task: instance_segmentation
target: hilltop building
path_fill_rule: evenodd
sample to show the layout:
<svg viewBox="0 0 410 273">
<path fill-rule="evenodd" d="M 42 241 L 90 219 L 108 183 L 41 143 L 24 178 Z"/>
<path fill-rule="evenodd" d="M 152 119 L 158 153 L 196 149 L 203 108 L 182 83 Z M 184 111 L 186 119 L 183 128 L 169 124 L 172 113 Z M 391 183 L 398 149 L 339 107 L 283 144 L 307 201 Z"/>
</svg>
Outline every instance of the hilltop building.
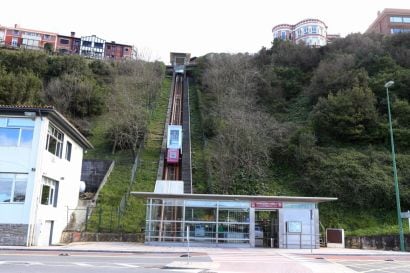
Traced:
<svg viewBox="0 0 410 273">
<path fill-rule="evenodd" d="M 332 34 L 327 34 L 327 25 L 322 21 L 318 19 L 305 19 L 293 25 L 289 24 L 281 24 L 277 25 L 272 28 L 273 38 L 275 40 L 285 40 L 290 41 L 296 44 L 303 43 L 309 46 L 314 47 L 319 47 L 324 46 L 331 41 L 337 38 L 340 38 L 340 35 Z"/>
<path fill-rule="evenodd" d="M 380 33 L 388 35 L 397 33 L 410 32 L 410 9 L 384 9 L 381 13 L 380 10 L 377 14 L 377 18 L 373 22 L 368 28 L 365 33 Z"/>
<path fill-rule="evenodd" d="M 20 48 L 38 50 L 42 50 L 46 49 L 59 54 L 68 54 L 81 55 L 89 58 L 102 59 L 109 59 L 116 60 L 133 58 L 133 46 L 124 44 L 118 44 L 114 42 L 107 43 L 105 40 L 94 35 L 80 37 L 82 38 L 75 37 L 75 32 L 71 32 L 70 36 L 38 30 L 27 29 L 23 28 L 16 24 L 14 27 L 10 27 L 0 26 L 0 46 L 11 48 Z"/>
<path fill-rule="evenodd" d="M 10 245 L 41 246 L 59 243 L 62 232 L 68 223 L 67 210 L 76 206 L 79 198 L 81 171 L 84 150 L 92 148 L 91 143 L 66 119 L 52 107 L 10 106 L 0 106 L 0 241 L 0 245 Z"/>
</svg>

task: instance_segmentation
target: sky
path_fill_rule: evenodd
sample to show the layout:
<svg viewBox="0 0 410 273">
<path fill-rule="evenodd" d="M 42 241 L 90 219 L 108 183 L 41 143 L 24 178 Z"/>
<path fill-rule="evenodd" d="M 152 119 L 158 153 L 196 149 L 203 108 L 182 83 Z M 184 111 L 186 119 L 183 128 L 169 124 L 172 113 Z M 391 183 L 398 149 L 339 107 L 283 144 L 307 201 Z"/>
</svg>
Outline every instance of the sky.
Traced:
<svg viewBox="0 0 410 273">
<path fill-rule="evenodd" d="M 72 0 L 68 1 L 48 0 L 20 0 L 18 1 L 4 1 L 1 5 L 0 25 L 11 27 L 18 23 L 20 27 L 54 32 L 64 35 L 69 35 L 71 31 L 75 31 L 77 37 L 95 35 L 108 41 L 133 45 L 138 51 L 140 56 L 148 60 L 159 60 L 169 64 L 169 52 L 187 52 L 194 56 L 201 56 L 211 52 L 219 53 L 223 52 L 232 53 L 244 52 L 255 53 L 263 47 L 270 47 L 272 40 L 272 26 L 283 23 L 294 24 L 306 18 L 316 18 L 325 22 L 328 27 L 328 33 L 345 36 L 351 33 L 364 32 L 377 16 L 377 11 L 387 8 L 399 8 L 410 9 L 410 0 L 346 0 L 342 1 L 328 0 L 175 0 L 124 0 L 120 1 L 106 0 Z"/>
</svg>

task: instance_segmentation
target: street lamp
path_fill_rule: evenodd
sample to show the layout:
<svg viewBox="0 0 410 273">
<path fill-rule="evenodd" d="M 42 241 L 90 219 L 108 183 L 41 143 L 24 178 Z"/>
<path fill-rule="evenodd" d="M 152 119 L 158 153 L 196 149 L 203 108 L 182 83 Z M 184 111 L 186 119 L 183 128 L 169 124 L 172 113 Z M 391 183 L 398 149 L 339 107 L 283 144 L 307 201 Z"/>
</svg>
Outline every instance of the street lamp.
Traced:
<svg viewBox="0 0 410 273">
<path fill-rule="evenodd" d="M 400 237 L 400 249 L 401 251 L 405 251 L 404 240 L 403 228 L 401 215 L 400 198 L 399 188 L 398 184 L 398 180 L 396 164 L 395 151 L 393 133 L 391 117 L 390 104 L 389 93 L 388 88 L 394 85 L 394 81 L 388 81 L 384 86 L 386 89 L 387 100 L 388 112 L 389 127 L 390 133 L 391 146 L 392 154 L 392 159 L 393 169 L 394 179 L 395 191 L 396 199 L 397 213 L 399 229 Z"/>
</svg>

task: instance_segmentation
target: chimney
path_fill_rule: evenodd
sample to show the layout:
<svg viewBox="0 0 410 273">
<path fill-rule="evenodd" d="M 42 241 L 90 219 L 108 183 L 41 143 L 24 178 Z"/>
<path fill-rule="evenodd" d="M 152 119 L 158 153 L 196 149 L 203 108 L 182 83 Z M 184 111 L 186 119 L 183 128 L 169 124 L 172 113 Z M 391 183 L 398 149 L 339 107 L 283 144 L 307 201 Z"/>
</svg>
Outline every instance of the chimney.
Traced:
<svg viewBox="0 0 410 273">
<path fill-rule="evenodd" d="M 72 31 L 71 33 L 71 37 L 75 37 L 75 32 Z"/>
<path fill-rule="evenodd" d="M 14 28 L 19 28 L 20 27 L 17 23 L 16 25 L 15 23 Z"/>
<path fill-rule="evenodd" d="M 377 16 L 380 16 L 381 12 L 379 11 L 377 11 Z"/>
</svg>

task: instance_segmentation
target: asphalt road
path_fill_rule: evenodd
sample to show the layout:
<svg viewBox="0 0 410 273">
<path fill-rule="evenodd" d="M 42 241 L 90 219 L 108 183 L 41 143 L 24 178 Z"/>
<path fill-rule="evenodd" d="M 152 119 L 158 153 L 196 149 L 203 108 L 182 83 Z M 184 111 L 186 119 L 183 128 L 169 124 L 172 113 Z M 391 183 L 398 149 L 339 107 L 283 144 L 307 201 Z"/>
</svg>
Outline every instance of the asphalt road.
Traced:
<svg viewBox="0 0 410 273">
<path fill-rule="evenodd" d="M 201 269 L 189 269 L 167 268 L 166 265 L 175 262 L 187 262 L 187 258 L 177 253 L 140 253 L 136 254 L 96 253 L 60 252 L 4 251 L 0 251 L 0 273 L 7 273 L 84 273 L 131 273 L 144 272 L 151 273 L 181 272 L 191 273 L 204 271 Z M 200 254 L 196 253 L 190 257 L 190 262 L 209 262 L 210 260 L 206 254 Z"/>
<path fill-rule="evenodd" d="M 169 272 L 192 273 L 311 273 L 319 272 L 324 273 L 410 273 L 410 255 L 386 254 L 381 255 L 373 254 L 318 254 L 294 253 L 285 251 L 264 249 L 214 249 L 210 248 L 192 253 L 188 264 L 187 257 L 182 257 L 182 252 L 131 252 L 127 253 L 111 252 L 102 252 L 54 251 L 0 250 L 0 273 L 106 273 L 137 273 L 141 272 L 152 273 L 165 273 Z"/>
</svg>

